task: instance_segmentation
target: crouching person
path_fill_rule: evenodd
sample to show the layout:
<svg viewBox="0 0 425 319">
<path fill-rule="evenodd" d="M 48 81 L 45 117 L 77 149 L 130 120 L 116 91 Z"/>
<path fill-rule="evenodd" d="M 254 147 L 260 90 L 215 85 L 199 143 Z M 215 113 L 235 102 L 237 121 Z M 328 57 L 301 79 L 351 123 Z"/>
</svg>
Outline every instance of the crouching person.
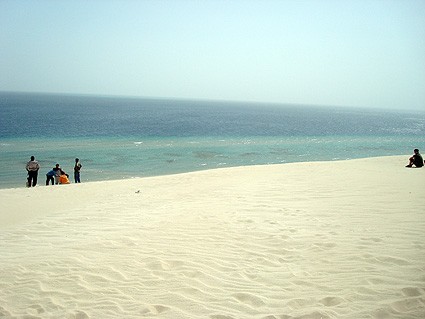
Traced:
<svg viewBox="0 0 425 319">
<path fill-rule="evenodd" d="M 46 175 L 46 186 L 50 184 L 48 183 L 51 182 L 51 185 L 54 185 L 54 178 L 56 174 L 57 173 L 53 170 L 50 170 Z"/>
</svg>

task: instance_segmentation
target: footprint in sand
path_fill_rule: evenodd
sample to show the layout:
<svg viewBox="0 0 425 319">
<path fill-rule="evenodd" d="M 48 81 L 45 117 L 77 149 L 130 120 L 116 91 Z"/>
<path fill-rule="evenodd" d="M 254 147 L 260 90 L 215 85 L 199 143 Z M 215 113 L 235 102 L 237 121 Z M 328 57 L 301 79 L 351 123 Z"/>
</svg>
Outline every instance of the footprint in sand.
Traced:
<svg viewBox="0 0 425 319">
<path fill-rule="evenodd" d="M 260 319 L 294 319 L 296 318 L 288 315 L 269 315 Z"/>
<path fill-rule="evenodd" d="M 336 306 L 340 304 L 345 301 L 341 298 L 337 297 L 327 297 L 322 299 L 321 298 L 320 303 L 327 307 Z"/>
<path fill-rule="evenodd" d="M 4 308 L 0 306 L 0 317 L 3 317 L 7 318 L 11 316 L 10 312 L 9 312 Z"/>
<path fill-rule="evenodd" d="M 246 293 L 237 293 L 232 296 L 240 302 L 250 305 L 250 306 L 259 307 L 263 306 L 265 304 L 262 299 L 254 295 Z"/>
<path fill-rule="evenodd" d="M 170 307 L 165 306 L 161 305 L 149 305 L 141 311 L 141 314 L 144 315 L 158 315 L 167 311 L 170 310 Z"/>
<path fill-rule="evenodd" d="M 210 319 L 235 319 L 234 317 L 226 315 L 222 315 L 218 314 L 219 315 L 212 315 L 211 314 Z"/>
<path fill-rule="evenodd" d="M 316 247 L 321 250 L 328 250 L 333 248 L 337 246 L 337 244 L 332 242 L 317 242 L 312 244 L 313 247 Z"/>
<path fill-rule="evenodd" d="M 370 237 L 366 238 L 359 238 L 363 241 L 367 241 L 376 242 L 374 243 L 382 242 L 382 239 L 378 238 Z"/>
<path fill-rule="evenodd" d="M 85 312 L 81 311 L 77 311 L 75 315 L 74 316 L 75 319 L 89 319 L 89 317 Z"/>
<path fill-rule="evenodd" d="M 416 297 L 420 296 L 424 294 L 424 291 L 421 289 L 414 287 L 408 287 L 401 289 L 404 295 L 410 297 Z"/>
<path fill-rule="evenodd" d="M 421 308 L 423 311 L 423 305 L 422 301 L 418 298 L 409 298 L 407 299 L 395 301 L 394 302 L 390 304 L 391 309 L 397 312 L 402 313 L 411 313 L 416 311 L 414 310 L 420 311 Z"/>
<path fill-rule="evenodd" d="M 40 305 L 36 304 L 38 305 L 32 305 L 28 307 L 33 310 L 33 312 L 34 310 L 36 314 L 40 314 L 45 312 L 44 308 Z"/>
</svg>

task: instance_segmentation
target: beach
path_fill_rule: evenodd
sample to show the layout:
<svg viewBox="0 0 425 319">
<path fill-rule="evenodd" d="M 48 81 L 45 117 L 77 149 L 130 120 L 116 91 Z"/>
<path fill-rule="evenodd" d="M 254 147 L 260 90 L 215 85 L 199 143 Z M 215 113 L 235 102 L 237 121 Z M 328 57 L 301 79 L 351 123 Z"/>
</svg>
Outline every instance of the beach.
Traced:
<svg viewBox="0 0 425 319">
<path fill-rule="evenodd" d="M 387 318 L 413 319 L 425 317 L 425 169 L 405 169 L 409 155 L 347 160 L 233 167 L 162 176 L 29 188 L 0 189 L 0 318 L 202 318 L 221 319 L 254 318 L 264 319 Z"/>
</svg>

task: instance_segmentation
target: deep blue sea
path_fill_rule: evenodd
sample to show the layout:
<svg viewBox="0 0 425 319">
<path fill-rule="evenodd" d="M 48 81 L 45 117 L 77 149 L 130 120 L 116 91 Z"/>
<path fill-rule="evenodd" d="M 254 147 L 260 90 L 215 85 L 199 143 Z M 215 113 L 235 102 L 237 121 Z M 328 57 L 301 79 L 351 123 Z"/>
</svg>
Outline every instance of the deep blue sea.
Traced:
<svg viewBox="0 0 425 319">
<path fill-rule="evenodd" d="M 24 187 L 26 178 L 25 164 L 33 154 L 42 166 L 39 175 L 39 185 L 45 184 L 45 174 L 57 163 L 71 175 L 75 157 L 80 158 L 83 166 L 81 173 L 82 182 L 161 175 L 225 167 L 262 164 L 314 161 L 327 161 L 390 155 L 411 155 L 413 148 L 425 149 L 425 112 L 402 112 L 366 109 L 212 101 L 154 99 L 11 93 L 2 92 L 0 96 L 0 188 Z"/>
</svg>

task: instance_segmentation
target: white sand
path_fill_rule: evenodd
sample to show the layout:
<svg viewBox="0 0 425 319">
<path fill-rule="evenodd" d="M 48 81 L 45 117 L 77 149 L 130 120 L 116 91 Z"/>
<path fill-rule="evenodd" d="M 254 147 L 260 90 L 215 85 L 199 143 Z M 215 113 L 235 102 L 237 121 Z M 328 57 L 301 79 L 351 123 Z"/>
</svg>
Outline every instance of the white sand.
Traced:
<svg viewBox="0 0 425 319">
<path fill-rule="evenodd" d="M 0 190 L 0 317 L 13 318 L 202 318 L 220 319 L 235 318 L 354 318 L 425 318 L 425 169 L 404 169 L 408 155 L 336 162 L 303 163 L 222 169 L 161 177 L 70 185 Z"/>
</svg>

